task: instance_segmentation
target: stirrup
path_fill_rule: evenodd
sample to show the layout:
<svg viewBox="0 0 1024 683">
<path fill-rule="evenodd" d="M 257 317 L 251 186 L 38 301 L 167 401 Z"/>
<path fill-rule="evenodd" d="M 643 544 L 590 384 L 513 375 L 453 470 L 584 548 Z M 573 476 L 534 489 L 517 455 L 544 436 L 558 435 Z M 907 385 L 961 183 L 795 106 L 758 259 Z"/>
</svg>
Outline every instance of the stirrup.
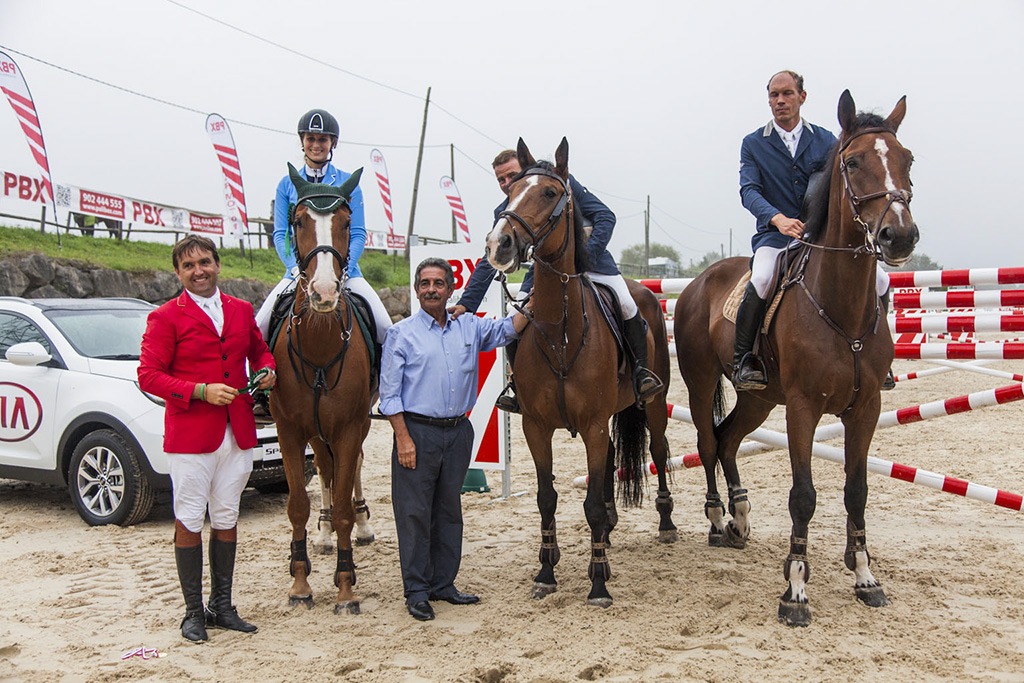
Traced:
<svg viewBox="0 0 1024 683">
<path fill-rule="evenodd" d="M 883 382 L 881 386 L 881 390 L 886 391 L 893 390 L 896 386 L 896 381 L 894 375 L 890 367 L 887 373 L 887 375 Z"/>
<path fill-rule="evenodd" d="M 519 403 L 514 393 L 514 388 L 512 382 L 509 382 L 496 400 L 495 407 L 498 409 L 506 412 L 519 414 L 521 411 Z"/>
<path fill-rule="evenodd" d="M 637 396 L 637 402 L 642 406 L 651 400 L 664 389 L 664 385 L 660 379 L 653 372 L 646 368 L 641 368 L 636 371 L 636 376 L 634 382 L 634 389 Z"/>
<path fill-rule="evenodd" d="M 760 361 L 753 353 L 747 352 L 734 368 L 732 383 L 736 391 L 753 391 L 762 390 L 767 387 L 767 381 L 766 374 Z"/>
<path fill-rule="evenodd" d="M 269 409 L 269 397 L 266 392 L 261 390 L 254 393 L 253 413 L 257 425 L 265 426 L 275 423 Z"/>
</svg>

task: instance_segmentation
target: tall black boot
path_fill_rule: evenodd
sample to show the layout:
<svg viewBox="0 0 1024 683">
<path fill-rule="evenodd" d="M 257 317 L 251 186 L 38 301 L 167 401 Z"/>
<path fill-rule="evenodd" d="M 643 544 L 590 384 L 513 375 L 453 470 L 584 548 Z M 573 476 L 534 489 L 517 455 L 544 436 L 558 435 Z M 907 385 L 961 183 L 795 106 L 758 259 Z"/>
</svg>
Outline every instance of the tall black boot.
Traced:
<svg viewBox="0 0 1024 683">
<path fill-rule="evenodd" d="M 242 620 L 239 616 L 236 609 L 231 603 L 231 596 L 237 543 L 211 538 L 209 548 L 211 571 L 211 593 L 206 614 L 206 625 L 249 633 L 255 632 L 257 627 Z"/>
<path fill-rule="evenodd" d="M 181 632 L 183 637 L 195 643 L 209 640 L 205 626 L 204 611 L 202 600 L 202 570 L 203 566 L 202 545 L 191 547 L 175 547 L 175 557 L 179 579 L 186 606 L 186 612 L 181 624 Z"/>
<path fill-rule="evenodd" d="M 767 302 L 759 297 L 753 283 L 748 283 L 737 311 L 732 383 L 736 391 L 763 390 L 767 385 L 766 373 L 762 362 L 751 352 L 759 328 L 762 324 Z"/>
<path fill-rule="evenodd" d="M 521 411 L 515 392 L 516 391 L 514 374 L 510 374 L 509 382 L 496 400 L 495 405 L 498 409 L 512 413 L 520 413 Z M 514 340 L 505 347 L 510 368 L 514 367 L 514 363 L 518 345 L 518 340 Z"/>
<path fill-rule="evenodd" d="M 647 347 L 647 325 L 639 313 L 624 322 L 624 336 L 630 352 L 634 360 L 634 386 L 638 402 L 642 405 L 653 398 L 656 394 L 664 389 L 662 381 L 648 368 Z"/>
<path fill-rule="evenodd" d="M 887 292 L 879 297 L 879 302 L 881 309 L 882 324 L 888 325 L 887 317 L 890 304 L 890 292 L 888 289 Z M 880 389 L 887 391 L 895 389 L 896 385 L 895 377 L 890 367 Z"/>
</svg>

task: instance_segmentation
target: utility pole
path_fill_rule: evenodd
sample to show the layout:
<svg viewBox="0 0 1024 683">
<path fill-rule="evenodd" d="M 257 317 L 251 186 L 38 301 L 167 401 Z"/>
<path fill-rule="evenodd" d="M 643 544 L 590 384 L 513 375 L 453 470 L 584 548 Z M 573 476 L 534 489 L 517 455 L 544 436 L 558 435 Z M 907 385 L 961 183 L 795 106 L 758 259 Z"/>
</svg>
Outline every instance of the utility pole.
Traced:
<svg viewBox="0 0 1024 683">
<path fill-rule="evenodd" d="M 411 246 L 411 239 L 413 232 L 416 206 L 424 145 L 431 88 L 428 87 L 425 104 L 424 113 L 415 174 L 408 230 L 407 235 L 405 255 L 408 259 Z"/>
<path fill-rule="evenodd" d="M 455 180 L 454 151 L 454 144 L 450 142 L 450 176 L 454 182 Z M 457 226 L 454 213 L 452 213 L 451 223 L 452 227 L 452 241 L 457 242 Z"/>
<path fill-rule="evenodd" d="M 650 215 L 650 196 L 648 193 L 645 214 L 645 250 L 644 275 L 649 277 L 650 273 L 649 263 L 650 261 L 650 244 L 649 237 Z"/>
<path fill-rule="evenodd" d="M 732 229 L 729 229 L 729 257 L 733 256 L 733 245 L 732 240 L 733 234 Z"/>
</svg>

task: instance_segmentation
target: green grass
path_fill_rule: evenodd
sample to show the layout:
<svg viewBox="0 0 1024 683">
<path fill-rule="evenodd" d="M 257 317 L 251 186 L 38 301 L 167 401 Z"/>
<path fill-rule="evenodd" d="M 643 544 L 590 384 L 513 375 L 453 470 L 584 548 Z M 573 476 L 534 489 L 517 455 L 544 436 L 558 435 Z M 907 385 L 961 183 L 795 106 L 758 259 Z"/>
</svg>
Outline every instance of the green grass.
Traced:
<svg viewBox="0 0 1024 683">
<path fill-rule="evenodd" d="M 118 241 L 107 237 L 106 231 L 98 228 L 94 237 L 71 234 L 61 236 L 61 247 L 54 233 L 41 234 L 36 228 L 13 228 L 0 226 L 0 257 L 21 253 L 41 253 L 53 258 L 76 260 L 107 268 L 130 272 L 142 272 L 171 269 L 171 245 L 140 241 Z M 238 247 L 226 245 L 220 249 L 222 278 L 250 278 L 275 285 L 282 277 L 283 267 L 274 249 L 252 249 L 251 254 L 241 255 Z M 360 259 L 360 267 L 367 280 L 376 288 L 385 287 L 408 286 L 410 281 L 408 262 L 403 256 L 374 251 L 365 251 Z"/>
</svg>

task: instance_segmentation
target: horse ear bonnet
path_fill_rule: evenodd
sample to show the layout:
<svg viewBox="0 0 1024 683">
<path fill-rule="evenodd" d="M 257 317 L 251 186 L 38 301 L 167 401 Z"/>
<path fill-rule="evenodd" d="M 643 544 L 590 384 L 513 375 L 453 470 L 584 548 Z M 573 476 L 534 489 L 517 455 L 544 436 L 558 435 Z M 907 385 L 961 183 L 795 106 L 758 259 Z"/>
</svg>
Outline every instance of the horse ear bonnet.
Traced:
<svg viewBox="0 0 1024 683">
<path fill-rule="evenodd" d="M 351 188 L 346 192 L 346 184 L 341 187 L 336 187 L 326 184 L 309 182 L 302 177 L 294 166 L 288 163 L 289 176 L 297 192 L 297 204 L 302 204 L 314 211 L 324 214 L 331 214 L 343 204 L 348 206 L 351 192 Z"/>
</svg>

